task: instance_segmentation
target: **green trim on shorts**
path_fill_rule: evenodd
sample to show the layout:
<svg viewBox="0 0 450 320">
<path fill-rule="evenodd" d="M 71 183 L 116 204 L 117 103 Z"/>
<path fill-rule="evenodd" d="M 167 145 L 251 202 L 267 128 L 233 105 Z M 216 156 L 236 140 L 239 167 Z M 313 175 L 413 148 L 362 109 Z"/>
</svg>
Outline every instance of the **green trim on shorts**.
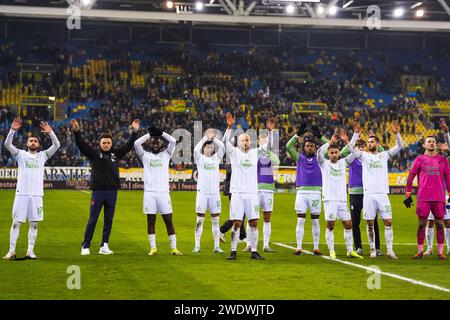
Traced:
<svg viewBox="0 0 450 320">
<path fill-rule="evenodd" d="M 349 190 L 349 194 L 363 194 L 363 187 L 350 187 Z"/>
<path fill-rule="evenodd" d="M 297 186 L 297 191 L 320 191 L 322 190 L 322 186 L 299 186 L 298 188 Z"/>
<path fill-rule="evenodd" d="M 275 184 L 273 183 L 258 183 L 258 190 L 265 190 L 274 191 L 275 189 Z"/>
</svg>

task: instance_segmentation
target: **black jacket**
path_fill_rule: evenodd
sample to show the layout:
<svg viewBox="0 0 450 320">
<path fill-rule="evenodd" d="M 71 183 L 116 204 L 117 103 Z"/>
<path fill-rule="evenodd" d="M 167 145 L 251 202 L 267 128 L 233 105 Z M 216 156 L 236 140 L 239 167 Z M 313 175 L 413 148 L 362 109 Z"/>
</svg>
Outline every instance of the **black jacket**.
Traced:
<svg viewBox="0 0 450 320">
<path fill-rule="evenodd" d="M 83 140 L 80 132 L 75 132 L 75 140 L 80 152 L 90 160 L 91 170 L 91 179 L 90 186 L 92 190 L 115 190 L 120 189 L 120 183 L 118 161 L 124 157 L 134 147 L 134 142 L 137 138 L 137 133 L 132 132 L 132 133 L 127 143 L 119 148 L 113 146 L 109 152 L 104 152 L 99 148 L 94 149 Z"/>
</svg>

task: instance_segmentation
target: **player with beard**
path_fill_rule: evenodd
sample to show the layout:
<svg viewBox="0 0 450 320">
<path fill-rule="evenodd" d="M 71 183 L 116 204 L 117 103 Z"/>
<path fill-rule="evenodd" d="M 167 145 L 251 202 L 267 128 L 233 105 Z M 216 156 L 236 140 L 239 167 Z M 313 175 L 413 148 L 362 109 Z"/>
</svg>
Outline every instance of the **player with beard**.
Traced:
<svg viewBox="0 0 450 320">
<path fill-rule="evenodd" d="M 43 133 L 48 134 L 52 141 L 52 146 L 44 151 L 38 151 L 40 147 L 39 136 L 31 134 L 27 139 L 27 151 L 17 149 L 12 143 L 14 134 L 21 128 L 22 122 L 20 118 L 15 118 L 5 141 L 5 147 L 14 157 L 17 162 L 18 170 L 17 184 L 12 213 L 13 221 L 10 233 L 10 249 L 3 259 L 8 260 L 12 260 L 16 259 L 16 245 L 19 234 L 21 224 L 29 220 L 28 247 L 26 258 L 35 260 L 37 257 L 34 252 L 34 248 L 37 235 L 37 228 L 38 222 L 43 221 L 44 214 L 43 207 L 43 190 L 45 162 L 54 155 L 60 146 L 60 144 L 54 132 L 47 122 L 41 122 L 40 126 Z"/>
</svg>

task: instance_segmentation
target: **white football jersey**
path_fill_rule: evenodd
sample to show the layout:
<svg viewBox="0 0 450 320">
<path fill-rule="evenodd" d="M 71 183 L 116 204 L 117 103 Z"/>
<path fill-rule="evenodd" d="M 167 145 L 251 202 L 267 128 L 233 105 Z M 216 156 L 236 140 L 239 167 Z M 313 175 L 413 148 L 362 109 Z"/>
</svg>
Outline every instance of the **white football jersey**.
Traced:
<svg viewBox="0 0 450 320">
<path fill-rule="evenodd" d="M 347 201 L 346 176 L 347 161 L 344 157 L 333 164 L 330 160 L 326 160 L 319 165 L 321 170 L 322 176 L 322 195 L 324 201 Z"/>
<path fill-rule="evenodd" d="M 212 157 L 208 157 L 202 154 L 195 159 L 197 166 L 198 174 L 197 189 L 198 193 L 203 194 L 214 195 L 220 193 L 220 164 L 221 160 L 216 153 Z"/>
<path fill-rule="evenodd" d="M 149 192 L 170 192 L 169 181 L 169 167 L 171 156 L 166 150 L 157 154 L 145 151 L 141 157 L 140 157 L 143 164 L 144 170 L 144 191 Z"/>
<path fill-rule="evenodd" d="M 362 152 L 360 158 L 362 165 L 362 170 L 364 194 L 389 194 L 388 165 L 388 161 L 390 157 L 389 151 L 385 151 L 376 154 L 372 154 L 367 152 Z"/>
<path fill-rule="evenodd" d="M 45 164 L 48 159 L 47 151 L 43 151 L 33 154 L 23 150 L 19 150 L 15 158 L 17 162 L 18 166 L 18 174 L 16 191 L 16 195 L 37 196 L 43 196 L 44 174 L 45 168 Z"/>
<path fill-rule="evenodd" d="M 230 194 L 239 193 L 246 193 L 257 194 L 258 192 L 257 167 L 259 155 L 259 150 L 256 148 L 252 149 L 245 153 L 238 148 L 233 148 L 233 151 L 229 155 L 231 163 L 232 169 L 230 187 Z"/>
</svg>

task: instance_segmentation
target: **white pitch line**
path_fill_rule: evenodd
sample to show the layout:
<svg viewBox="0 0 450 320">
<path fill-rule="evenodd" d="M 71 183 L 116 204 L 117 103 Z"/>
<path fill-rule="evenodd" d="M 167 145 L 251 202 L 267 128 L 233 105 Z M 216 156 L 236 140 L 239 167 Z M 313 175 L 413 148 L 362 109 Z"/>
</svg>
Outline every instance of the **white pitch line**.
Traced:
<svg viewBox="0 0 450 320">
<path fill-rule="evenodd" d="M 417 243 L 394 243 L 394 246 L 417 246 Z M 296 242 L 295 241 L 291 241 L 289 242 L 283 242 L 285 243 L 289 243 L 296 244 Z M 303 242 L 303 244 L 313 244 L 313 242 Z M 335 243 L 335 245 L 345 245 L 345 243 Z M 368 246 L 370 244 L 364 242 L 361 244 Z M 380 243 L 381 245 L 385 245 L 387 243 Z"/>
<path fill-rule="evenodd" d="M 81 190 L 82 194 L 83 193 L 91 194 L 91 191 Z"/>
<path fill-rule="evenodd" d="M 342 260 L 338 259 L 332 259 L 327 256 L 320 256 L 327 260 L 338 262 L 358 268 L 362 269 L 376 273 L 403 281 L 433 289 L 445 292 L 450 294 L 450 289 L 436 285 L 417 280 L 410 278 L 405 277 L 395 274 L 386 272 L 362 265 Z M 281 243 L 273 242 L 275 245 L 286 248 L 295 250 L 297 248 Z M 313 255 L 313 253 L 302 249 L 303 252 L 308 254 Z"/>
</svg>

